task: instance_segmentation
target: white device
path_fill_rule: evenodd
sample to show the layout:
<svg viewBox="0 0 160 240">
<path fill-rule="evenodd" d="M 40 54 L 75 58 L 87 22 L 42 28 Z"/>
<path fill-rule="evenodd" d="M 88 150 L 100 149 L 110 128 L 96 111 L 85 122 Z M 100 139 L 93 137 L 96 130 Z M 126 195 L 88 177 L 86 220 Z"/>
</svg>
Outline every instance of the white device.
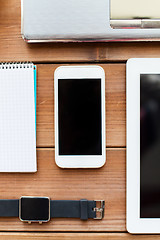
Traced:
<svg viewBox="0 0 160 240">
<path fill-rule="evenodd" d="M 54 76 L 55 102 L 55 160 L 57 165 L 62 168 L 98 168 L 103 166 L 106 160 L 105 139 L 105 74 L 102 68 L 98 66 L 63 66 L 56 69 Z"/>
<path fill-rule="evenodd" d="M 152 58 L 148 59 L 130 59 L 127 63 L 127 170 L 127 215 L 127 230 L 131 233 L 160 233 L 160 59 L 155 59 Z"/>
<path fill-rule="evenodd" d="M 125 41 L 150 40 L 160 40 L 160 15 L 159 11 L 160 5 L 160 1 L 158 0 L 134 0 L 80 0 L 82 1 L 68 0 L 21 0 L 22 5 L 21 16 L 21 21 L 22 25 L 21 29 L 22 37 L 28 42 L 44 42 L 57 41 L 61 42 L 64 41 L 68 42 L 73 41 L 115 41 L 121 40 Z"/>
</svg>

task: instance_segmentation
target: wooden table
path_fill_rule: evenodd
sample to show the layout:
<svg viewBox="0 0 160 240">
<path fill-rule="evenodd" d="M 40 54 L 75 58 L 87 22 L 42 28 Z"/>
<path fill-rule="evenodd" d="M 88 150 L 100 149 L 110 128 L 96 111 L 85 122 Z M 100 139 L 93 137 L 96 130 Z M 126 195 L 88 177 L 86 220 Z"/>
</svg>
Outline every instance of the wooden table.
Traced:
<svg viewBox="0 0 160 240">
<path fill-rule="evenodd" d="M 89 220 L 85 222 L 79 220 L 55 219 L 46 224 L 41 225 L 37 224 L 33 224 L 29 225 L 21 222 L 17 219 L 0 218 L 0 240 L 11 239 L 57 239 L 62 240 L 87 239 L 100 240 L 105 239 L 109 240 L 146 239 L 160 239 L 158 235 L 153 236 L 145 235 L 137 236 L 131 235 L 126 232 L 125 191 L 125 153 L 126 149 L 125 132 L 126 123 L 125 110 L 126 103 L 125 84 L 125 64 L 127 59 L 133 57 L 160 57 L 160 42 L 122 43 L 68 43 L 28 44 L 23 41 L 21 37 L 20 0 L 0 0 L 0 62 L 7 61 L 7 62 L 18 61 L 31 61 L 35 63 L 38 69 L 37 90 L 37 144 L 38 166 L 38 172 L 34 174 L 0 174 L 0 199 L 6 198 L 10 199 L 18 198 L 22 195 L 42 195 L 49 196 L 53 199 L 79 199 L 84 198 L 91 199 L 104 199 L 106 203 L 105 215 L 104 220 L 100 221 Z M 106 138 L 107 144 L 106 148 L 107 158 L 106 166 L 98 170 L 64 170 L 60 169 L 55 165 L 54 158 L 54 83 L 53 74 L 56 67 L 67 64 L 98 64 L 102 66 L 106 73 Z"/>
</svg>

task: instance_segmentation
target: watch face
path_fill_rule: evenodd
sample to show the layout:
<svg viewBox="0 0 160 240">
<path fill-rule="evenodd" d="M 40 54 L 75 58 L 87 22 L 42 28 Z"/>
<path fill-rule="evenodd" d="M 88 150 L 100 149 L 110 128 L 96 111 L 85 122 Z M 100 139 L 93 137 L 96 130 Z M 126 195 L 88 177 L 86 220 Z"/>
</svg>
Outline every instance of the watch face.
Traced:
<svg viewBox="0 0 160 240">
<path fill-rule="evenodd" d="M 50 202 L 49 198 L 45 197 L 22 197 L 20 200 L 20 219 L 23 221 L 46 222 L 50 220 Z"/>
</svg>

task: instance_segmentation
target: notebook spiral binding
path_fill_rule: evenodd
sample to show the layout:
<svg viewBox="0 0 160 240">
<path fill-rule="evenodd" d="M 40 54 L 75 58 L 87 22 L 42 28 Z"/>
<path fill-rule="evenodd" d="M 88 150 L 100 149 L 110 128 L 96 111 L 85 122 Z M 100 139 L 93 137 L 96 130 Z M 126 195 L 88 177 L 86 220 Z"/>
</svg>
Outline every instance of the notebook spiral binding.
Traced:
<svg viewBox="0 0 160 240">
<path fill-rule="evenodd" d="M 17 69 L 26 68 L 24 69 L 29 68 L 33 68 L 34 66 L 32 62 L 7 62 L 9 63 L 5 62 L 1 62 L 3 63 L 0 63 L 0 70 L 5 69 Z"/>
</svg>

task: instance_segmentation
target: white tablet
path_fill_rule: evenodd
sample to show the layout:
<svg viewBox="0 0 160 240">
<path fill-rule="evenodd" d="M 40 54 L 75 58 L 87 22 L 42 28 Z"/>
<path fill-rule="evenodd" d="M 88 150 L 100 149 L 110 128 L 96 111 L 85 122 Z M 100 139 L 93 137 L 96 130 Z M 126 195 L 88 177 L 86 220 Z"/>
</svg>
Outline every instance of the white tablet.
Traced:
<svg viewBox="0 0 160 240">
<path fill-rule="evenodd" d="M 105 147 L 105 75 L 104 71 L 101 67 L 89 65 L 90 66 L 64 66 L 57 68 L 54 75 L 55 101 L 55 160 L 57 165 L 62 168 L 98 168 L 103 166 L 106 158 Z"/>
<path fill-rule="evenodd" d="M 131 233 L 160 233 L 160 59 L 130 59 L 127 63 L 127 230 Z"/>
</svg>

